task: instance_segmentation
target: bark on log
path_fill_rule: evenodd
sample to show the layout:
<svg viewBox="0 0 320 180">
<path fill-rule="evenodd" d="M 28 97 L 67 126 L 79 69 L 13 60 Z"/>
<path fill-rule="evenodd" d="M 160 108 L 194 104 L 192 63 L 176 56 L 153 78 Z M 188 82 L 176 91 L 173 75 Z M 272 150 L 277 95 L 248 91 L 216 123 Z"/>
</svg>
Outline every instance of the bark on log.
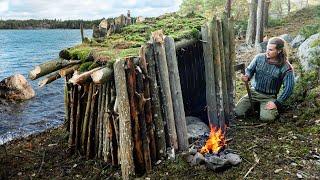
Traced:
<svg viewBox="0 0 320 180">
<path fill-rule="evenodd" d="M 154 53 L 152 44 L 148 43 L 146 47 L 145 53 L 145 57 L 148 64 L 148 70 L 150 77 L 150 93 L 151 95 L 152 113 L 154 121 L 156 136 L 156 141 L 157 159 L 161 159 L 165 157 L 166 147 L 165 134 L 163 122 L 163 117 L 161 112 L 160 103 L 159 91 L 156 76 L 156 69 Z"/>
<path fill-rule="evenodd" d="M 176 51 L 177 50 L 188 47 L 189 46 L 194 44 L 199 40 L 195 38 L 191 38 L 193 39 L 183 39 L 179 41 L 178 40 L 175 44 Z"/>
<path fill-rule="evenodd" d="M 142 73 L 138 71 L 136 75 L 137 77 L 137 88 L 136 95 L 138 99 L 138 114 L 139 120 L 141 127 L 141 133 L 143 149 L 144 159 L 146 171 L 148 173 L 150 173 L 152 169 L 149 143 L 150 142 L 149 135 L 147 131 L 147 127 L 146 120 L 145 112 L 144 110 L 146 102 L 150 100 L 151 99 L 147 100 L 144 96 L 144 87 Z"/>
<path fill-rule="evenodd" d="M 225 54 L 220 54 L 221 56 L 222 76 L 222 80 L 223 100 L 224 105 L 225 123 L 229 125 L 230 112 L 229 101 L 229 97 L 230 87 L 231 89 L 230 84 L 232 83 L 232 79 L 230 79 L 226 78 L 230 76 L 227 75 L 230 73 L 230 68 L 231 64 L 230 59 L 230 39 L 229 22 L 227 17 L 225 16 L 222 20 L 218 27 L 220 42 L 222 46 L 221 49 L 223 49 L 223 51 L 219 51 Z M 224 123 L 222 127 L 224 130 Z"/>
<path fill-rule="evenodd" d="M 130 108 L 127 89 L 124 66 L 124 61 L 119 59 L 114 63 L 115 82 L 117 97 L 117 98 L 119 102 L 119 123 L 120 145 L 119 143 L 120 150 L 119 155 L 120 153 L 120 160 L 122 176 L 123 179 L 129 179 L 130 176 L 134 174 L 133 152 L 131 151 L 133 150 L 132 143 L 132 134 L 130 116 Z"/>
<path fill-rule="evenodd" d="M 69 83 L 73 83 L 71 84 L 77 85 L 75 84 L 81 85 L 85 83 L 91 82 L 92 78 L 91 80 L 91 74 L 96 71 L 101 69 L 101 67 L 96 67 L 98 68 L 95 68 L 89 71 L 85 72 L 81 74 L 74 74 L 73 76 L 69 81 Z"/>
<path fill-rule="evenodd" d="M 235 101 L 235 72 L 234 68 L 236 60 L 235 43 L 235 39 L 234 24 L 234 20 L 232 17 L 229 21 L 230 38 L 229 42 L 230 40 L 230 62 L 228 82 L 231 84 L 227 86 L 231 88 L 227 90 L 229 91 L 229 93 L 228 98 L 229 96 L 229 103 L 230 115 L 230 119 L 234 119 L 234 115 Z"/>
<path fill-rule="evenodd" d="M 40 80 L 38 84 L 40 88 L 46 85 L 47 84 L 48 84 L 60 78 L 61 77 L 59 73 L 58 72 L 54 72 L 54 73 L 48 76 L 42 80 L 41 81 Z"/>
<path fill-rule="evenodd" d="M 85 113 L 82 126 L 81 142 L 82 148 L 81 148 L 84 154 L 86 151 L 88 136 L 88 127 L 90 115 L 91 104 L 92 98 L 93 86 L 92 82 L 89 86 L 89 89 L 87 99 Z"/>
<path fill-rule="evenodd" d="M 101 113 L 102 97 L 102 85 L 98 85 L 97 87 L 98 91 L 97 97 L 98 101 L 97 106 L 97 110 L 96 115 L 97 113 L 95 128 L 96 126 L 95 131 L 95 138 L 94 147 L 95 147 L 94 149 L 95 157 L 100 158 L 98 155 L 99 154 L 98 151 L 99 147 L 99 143 L 100 123 Z"/>
<path fill-rule="evenodd" d="M 65 117 L 64 124 L 67 130 L 68 131 L 69 131 L 70 123 L 70 94 L 69 96 L 70 92 L 69 93 L 70 89 L 70 86 L 65 80 L 64 93 L 64 97 L 65 113 Z"/>
<path fill-rule="evenodd" d="M 113 70 L 107 67 L 105 67 L 101 69 L 96 71 L 91 74 L 91 77 L 94 83 L 99 84 L 103 84 L 108 81 L 111 77 L 113 73 Z"/>
<path fill-rule="evenodd" d="M 44 63 L 36 66 L 34 69 L 29 72 L 29 78 L 32 80 L 34 80 L 38 78 L 43 76 L 60 69 L 70 65 L 72 65 L 80 63 L 80 61 L 71 61 L 59 58 Z"/>
<path fill-rule="evenodd" d="M 75 70 L 79 69 L 80 65 L 78 64 L 74 65 L 68 66 L 60 70 L 59 73 L 61 77 L 64 77 L 70 74 L 74 73 Z"/>
<path fill-rule="evenodd" d="M 221 65 L 221 61 L 219 47 L 220 49 L 218 34 L 217 22 L 214 17 L 214 19 L 210 24 L 210 31 L 212 35 L 212 44 L 214 44 L 215 45 L 213 49 L 214 63 L 214 67 L 216 87 L 217 107 L 217 108 L 219 123 L 215 125 L 221 126 L 221 121 L 224 125 L 224 113 L 223 106 L 222 87 L 222 82 Z"/>
<path fill-rule="evenodd" d="M 175 123 L 176 127 L 178 140 L 179 150 L 184 151 L 188 150 L 189 146 L 188 139 L 187 127 L 186 123 L 185 114 L 182 95 L 178 65 L 174 40 L 173 38 L 167 36 L 164 40 L 167 63 L 169 74 L 170 87 L 172 98 L 174 114 Z"/>
<path fill-rule="evenodd" d="M 73 154 L 75 149 L 75 141 L 76 121 L 75 123 L 76 118 L 77 96 L 77 87 L 75 86 L 74 85 L 71 89 L 72 94 L 71 97 L 70 101 L 71 105 L 70 120 L 70 128 L 68 142 L 70 150 L 70 153 Z"/>
<path fill-rule="evenodd" d="M 105 103 L 106 97 L 106 86 L 108 85 L 104 84 L 102 86 L 102 98 L 101 107 L 99 113 L 100 113 L 99 134 L 99 141 L 98 152 L 98 156 L 99 158 L 103 157 L 103 144 L 105 136 L 104 137 L 105 131 L 103 130 L 107 127 L 104 126 L 104 119 L 105 109 L 106 101 Z"/>
<path fill-rule="evenodd" d="M 82 103 L 81 99 L 82 93 L 83 90 L 82 90 L 81 86 L 76 85 L 77 91 L 77 102 L 76 119 L 76 123 L 75 140 L 75 144 L 76 150 L 79 150 L 80 144 L 81 132 L 80 128 L 81 129 L 82 122 L 81 121 L 81 111 L 82 113 L 81 109 Z"/>
<path fill-rule="evenodd" d="M 159 73 L 160 78 L 159 81 L 161 89 L 161 96 L 163 104 L 162 108 L 163 106 L 164 113 L 168 128 L 168 134 L 170 141 L 170 147 L 174 148 L 176 150 L 178 149 L 178 145 L 177 138 L 175 123 L 173 111 L 172 99 L 171 94 L 169 80 L 168 69 L 166 59 L 165 49 L 163 44 L 164 38 L 163 32 L 161 30 L 152 33 L 152 37 L 154 44 L 154 46 L 155 58 Z"/>
<path fill-rule="evenodd" d="M 146 59 L 145 54 L 145 47 L 141 47 L 140 52 L 140 61 L 139 65 L 142 69 L 142 72 L 144 72 L 144 77 L 143 81 L 144 85 L 144 95 L 145 99 L 149 99 L 148 100 L 145 105 L 146 122 L 147 128 L 147 132 L 149 137 L 150 143 L 150 152 L 152 163 L 156 163 L 157 160 L 156 145 L 155 137 L 154 132 L 154 124 L 152 114 L 152 108 L 150 92 L 150 77 L 148 72 Z"/>
<path fill-rule="evenodd" d="M 128 92 L 130 107 L 130 111 L 132 123 L 134 128 L 133 129 L 134 148 L 135 160 L 136 166 L 138 171 L 144 170 L 145 166 L 143 155 L 143 152 L 140 126 L 138 117 L 137 102 L 136 97 L 135 99 L 136 85 L 136 79 L 135 66 L 132 58 L 128 58 L 127 61 L 127 68 L 128 66 L 127 72 Z"/>
<path fill-rule="evenodd" d="M 103 151 L 102 149 L 103 157 L 105 162 L 109 162 L 110 150 L 110 141 L 109 136 L 110 128 L 109 130 L 110 116 L 110 112 L 108 108 L 110 101 L 110 82 L 107 82 L 106 87 L 105 105 L 104 109 L 105 108 L 103 120 L 103 128 L 104 126 L 103 133 Z"/>
<path fill-rule="evenodd" d="M 208 25 L 206 24 L 201 27 L 202 38 L 203 42 L 203 50 L 204 56 L 205 70 L 206 88 L 206 92 L 207 112 L 210 125 L 211 124 L 218 124 L 219 120 L 218 121 L 217 110 L 217 104 L 215 82 L 215 77 L 213 57 L 212 33 L 209 29 Z"/>
<path fill-rule="evenodd" d="M 95 121 L 96 115 L 95 117 L 96 104 L 97 94 L 97 90 L 95 85 L 93 85 L 92 97 L 91 101 L 90 110 L 89 122 L 88 129 L 87 148 L 86 154 L 87 158 L 91 158 L 93 157 L 94 141 L 94 135 Z"/>
<path fill-rule="evenodd" d="M 84 42 L 84 36 L 83 23 L 81 23 L 80 26 L 80 31 L 81 35 L 82 43 Z"/>
</svg>

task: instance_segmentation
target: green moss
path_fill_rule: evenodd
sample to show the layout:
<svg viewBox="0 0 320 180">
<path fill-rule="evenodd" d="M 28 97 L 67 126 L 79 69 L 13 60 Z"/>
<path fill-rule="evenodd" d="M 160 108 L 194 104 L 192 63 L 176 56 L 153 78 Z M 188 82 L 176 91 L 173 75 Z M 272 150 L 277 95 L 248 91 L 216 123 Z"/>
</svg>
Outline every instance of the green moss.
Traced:
<svg viewBox="0 0 320 180">
<path fill-rule="evenodd" d="M 301 28 L 299 33 L 305 37 L 307 38 L 314 34 L 320 33 L 320 24 L 318 23 L 319 24 L 308 25 Z"/>
<path fill-rule="evenodd" d="M 121 58 L 133 56 L 138 56 L 139 54 L 139 52 L 140 48 L 131 48 L 129 49 L 125 49 L 121 50 L 119 54 L 119 58 Z"/>
<path fill-rule="evenodd" d="M 312 41 L 311 47 L 314 48 L 320 46 L 320 38 L 318 38 L 318 39 L 313 42 Z"/>
<path fill-rule="evenodd" d="M 82 72 L 88 71 L 89 69 L 89 67 L 91 67 L 93 63 L 94 62 L 85 62 L 84 64 L 83 62 L 79 68 L 79 71 Z"/>
<path fill-rule="evenodd" d="M 91 48 L 89 46 L 83 45 L 78 46 L 74 47 L 69 50 L 72 60 L 73 59 L 84 61 L 86 61 L 89 56 L 90 52 L 91 52 Z"/>
</svg>

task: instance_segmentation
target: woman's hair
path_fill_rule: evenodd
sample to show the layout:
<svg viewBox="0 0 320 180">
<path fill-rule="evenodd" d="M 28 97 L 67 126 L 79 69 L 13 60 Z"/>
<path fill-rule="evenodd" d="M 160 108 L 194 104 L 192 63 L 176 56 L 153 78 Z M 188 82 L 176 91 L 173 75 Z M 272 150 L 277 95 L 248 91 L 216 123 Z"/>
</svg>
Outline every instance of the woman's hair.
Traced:
<svg viewBox="0 0 320 180">
<path fill-rule="evenodd" d="M 274 37 L 269 39 L 268 44 L 274 44 L 276 45 L 276 49 L 281 51 L 279 53 L 277 56 L 278 62 L 277 66 L 281 66 L 285 64 L 287 62 L 288 58 L 287 55 L 288 57 L 288 50 L 287 46 L 286 41 L 279 37 Z"/>
</svg>

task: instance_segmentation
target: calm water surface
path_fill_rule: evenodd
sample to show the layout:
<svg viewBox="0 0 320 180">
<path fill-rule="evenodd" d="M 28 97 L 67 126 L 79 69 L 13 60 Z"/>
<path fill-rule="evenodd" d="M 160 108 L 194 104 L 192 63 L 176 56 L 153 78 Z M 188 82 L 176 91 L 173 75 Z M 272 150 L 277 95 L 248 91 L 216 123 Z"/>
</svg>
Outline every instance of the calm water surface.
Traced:
<svg viewBox="0 0 320 180">
<path fill-rule="evenodd" d="M 60 29 L 58 30 L 0 30 L 0 81 L 7 77 L 18 73 L 23 75 L 27 78 L 29 71 L 33 69 L 35 65 L 58 57 L 58 54 L 61 49 L 73 46 L 81 42 L 80 30 L 64 30 Z M 0 145 L 14 138 L 24 136 L 43 131 L 48 128 L 57 126 L 63 123 L 64 116 L 63 91 L 64 79 L 60 79 L 40 89 L 37 84 L 41 79 L 33 80 L 27 79 L 34 89 L 36 93 L 36 95 L 33 99 L 22 102 L 10 102 L 3 100 L 0 101 Z M 85 35 L 90 38 L 92 34 L 92 30 L 85 30 Z"/>
</svg>

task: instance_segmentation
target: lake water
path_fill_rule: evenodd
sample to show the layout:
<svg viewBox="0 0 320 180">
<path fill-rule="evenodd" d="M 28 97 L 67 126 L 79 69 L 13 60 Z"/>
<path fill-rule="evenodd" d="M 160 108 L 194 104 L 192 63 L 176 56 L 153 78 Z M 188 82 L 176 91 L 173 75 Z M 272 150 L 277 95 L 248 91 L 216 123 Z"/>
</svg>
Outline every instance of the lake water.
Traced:
<svg viewBox="0 0 320 180">
<path fill-rule="evenodd" d="M 71 47 L 81 42 L 80 30 L 69 30 L 59 29 L 57 30 L 0 30 L 0 81 L 5 78 L 14 74 L 22 74 L 27 78 L 29 71 L 33 69 L 35 65 L 39 64 L 52 59 L 57 58 L 60 50 L 69 47 Z M 57 126 L 63 123 L 64 119 L 64 110 L 63 93 L 64 79 L 60 79 L 55 81 L 50 84 L 40 88 L 38 86 L 39 79 L 33 81 L 27 79 L 36 92 L 36 96 L 33 99 L 22 102 L 12 102 L 1 100 L 0 105 L 0 145 L 14 138 L 28 135 L 34 133 L 41 132 L 49 128 Z M 85 36 L 90 37 L 92 36 L 92 30 L 85 30 Z"/>
</svg>

